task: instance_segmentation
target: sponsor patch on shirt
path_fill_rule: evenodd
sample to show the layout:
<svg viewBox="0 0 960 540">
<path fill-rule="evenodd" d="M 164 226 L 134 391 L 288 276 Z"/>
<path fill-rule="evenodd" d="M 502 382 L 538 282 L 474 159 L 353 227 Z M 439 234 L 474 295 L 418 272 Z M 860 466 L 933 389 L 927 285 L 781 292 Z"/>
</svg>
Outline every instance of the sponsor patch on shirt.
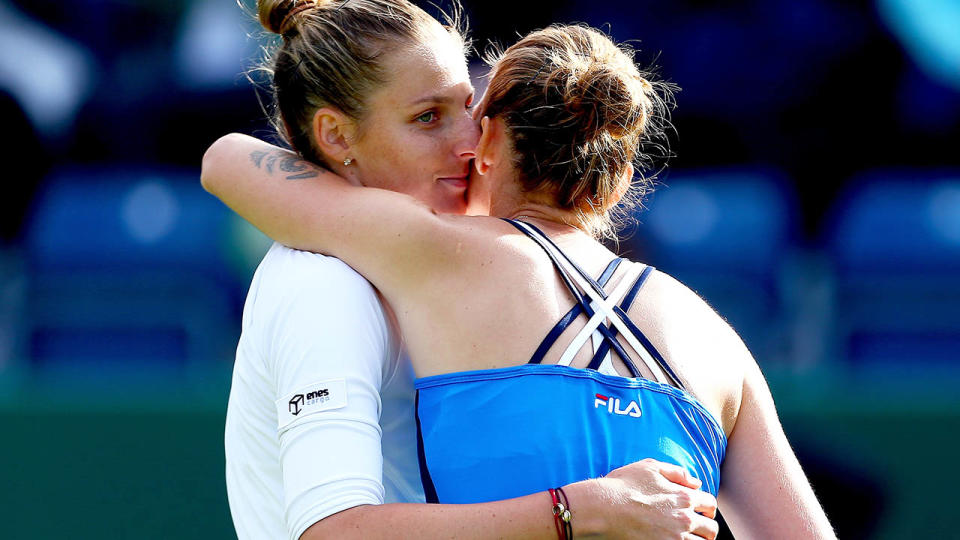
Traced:
<svg viewBox="0 0 960 540">
<path fill-rule="evenodd" d="M 343 408 L 347 405 L 347 399 L 345 378 L 322 381 L 305 386 L 276 401 L 278 420 L 278 429 L 282 430 L 298 419 L 315 413 Z"/>
</svg>

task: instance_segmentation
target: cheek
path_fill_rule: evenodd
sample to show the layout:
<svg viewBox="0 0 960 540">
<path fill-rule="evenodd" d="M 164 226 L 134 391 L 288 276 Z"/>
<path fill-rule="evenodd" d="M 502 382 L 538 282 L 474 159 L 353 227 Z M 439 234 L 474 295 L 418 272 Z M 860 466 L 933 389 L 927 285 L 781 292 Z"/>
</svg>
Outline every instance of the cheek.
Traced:
<svg viewBox="0 0 960 540">
<path fill-rule="evenodd" d="M 442 168 L 445 147 L 447 148 L 446 141 L 444 137 L 438 135 L 428 134 L 419 134 L 415 136 L 408 137 L 408 142 L 406 148 L 411 157 L 425 168 L 432 166 L 435 168 Z"/>
<path fill-rule="evenodd" d="M 396 150 L 394 161 L 398 167 L 402 167 L 409 173 L 406 177 L 405 183 L 419 182 L 424 187 L 432 185 L 435 176 L 452 173 L 452 167 L 444 162 L 443 143 L 439 138 L 420 134 L 406 136 L 403 144 Z"/>
<path fill-rule="evenodd" d="M 391 175 L 380 179 L 383 181 L 397 181 L 408 176 L 409 170 L 406 150 L 402 143 L 403 139 L 402 135 L 382 130 L 376 138 L 371 137 L 364 143 L 364 153 L 367 158 L 366 162 L 370 171 L 379 175 Z"/>
<path fill-rule="evenodd" d="M 443 169 L 437 166 L 439 153 L 436 145 L 420 136 L 412 135 L 408 132 L 402 130 L 391 137 L 379 137 L 375 144 L 368 145 L 366 149 L 367 158 L 366 175 L 372 180 L 368 184 L 417 196 L 422 199 L 434 186 L 434 176 Z"/>
</svg>

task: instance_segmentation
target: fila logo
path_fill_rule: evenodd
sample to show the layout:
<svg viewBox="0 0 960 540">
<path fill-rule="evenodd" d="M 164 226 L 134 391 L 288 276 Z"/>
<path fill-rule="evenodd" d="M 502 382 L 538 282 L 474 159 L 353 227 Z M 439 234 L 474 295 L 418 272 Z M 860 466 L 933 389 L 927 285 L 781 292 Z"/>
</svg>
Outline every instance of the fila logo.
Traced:
<svg viewBox="0 0 960 540">
<path fill-rule="evenodd" d="M 625 409 L 621 409 L 621 399 L 610 397 L 599 394 L 595 394 L 595 409 L 604 408 L 611 414 L 634 417 L 641 417 L 641 410 L 639 404 L 635 401 L 631 400 L 628 404 Z"/>
</svg>

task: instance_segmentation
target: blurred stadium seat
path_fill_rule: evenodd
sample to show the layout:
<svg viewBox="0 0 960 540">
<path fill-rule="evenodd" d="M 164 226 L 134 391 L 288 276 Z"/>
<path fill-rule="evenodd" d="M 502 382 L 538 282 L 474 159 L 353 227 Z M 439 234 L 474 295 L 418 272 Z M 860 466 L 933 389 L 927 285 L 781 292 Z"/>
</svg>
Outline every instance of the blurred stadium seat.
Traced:
<svg viewBox="0 0 960 540">
<path fill-rule="evenodd" d="M 236 341 L 238 301 L 244 286 L 231 272 L 227 254 L 230 212 L 200 188 L 196 171 L 115 167 L 108 169 L 77 169 L 61 171 L 49 177 L 32 211 L 25 244 L 30 280 L 26 339 L 34 369 L 44 371 L 113 374 L 166 371 L 177 375 L 189 366 L 231 358 Z"/>
<path fill-rule="evenodd" d="M 676 277 L 704 297 L 740 334 L 757 357 L 761 361 L 780 360 L 788 353 L 788 328 L 784 315 L 780 277 L 785 259 L 790 254 L 797 228 L 795 202 L 785 180 L 776 172 L 753 169 L 722 169 L 708 171 L 676 172 L 668 177 L 647 203 L 648 209 L 636 212 L 639 224 L 635 231 L 625 231 L 623 246 L 629 248 L 639 260 L 645 261 Z"/>
<path fill-rule="evenodd" d="M 837 201 L 828 226 L 826 242 L 836 267 L 834 334 L 837 355 L 850 361 L 853 366 L 868 364 L 871 370 L 886 366 L 904 374 L 915 368 L 955 365 L 960 358 L 960 172 L 946 173 L 900 171 L 870 174 L 861 178 Z"/>
</svg>

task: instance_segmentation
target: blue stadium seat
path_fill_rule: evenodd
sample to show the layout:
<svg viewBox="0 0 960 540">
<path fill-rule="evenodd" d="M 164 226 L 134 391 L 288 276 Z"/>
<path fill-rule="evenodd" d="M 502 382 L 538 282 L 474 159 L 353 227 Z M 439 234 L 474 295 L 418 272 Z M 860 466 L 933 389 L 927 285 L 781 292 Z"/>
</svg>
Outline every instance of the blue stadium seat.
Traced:
<svg viewBox="0 0 960 540">
<path fill-rule="evenodd" d="M 788 352 L 786 323 L 783 314 L 779 278 L 784 260 L 789 253 L 796 236 L 796 203 L 784 179 L 776 172 L 750 169 L 744 170 L 722 169 L 706 171 L 673 172 L 651 196 L 646 209 L 635 214 L 639 224 L 634 230 L 625 231 L 623 246 L 629 248 L 636 257 L 676 277 L 704 297 L 739 333 L 760 361 L 781 360 Z"/>
<path fill-rule="evenodd" d="M 836 309 L 834 326 L 836 354 L 855 365 L 869 364 L 873 368 L 884 365 L 901 371 L 923 366 L 949 366 L 960 360 L 960 172 L 944 173 L 897 171 L 871 174 L 857 180 L 838 201 L 832 213 L 827 232 L 827 245 L 836 266 Z"/>
<path fill-rule="evenodd" d="M 34 368 L 39 370 L 123 372 L 135 373 L 145 369 L 178 372 L 195 365 L 231 358 L 238 331 L 238 305 L 244 286 L 231 271 L 227 241 L 231 213 L 199 186 L 197 171 L 142 168 L 87 169 L 60 171 L 47 180 L 32 212 L 25 241 L 30 277 L 27 339 Z"/>
</svg>

